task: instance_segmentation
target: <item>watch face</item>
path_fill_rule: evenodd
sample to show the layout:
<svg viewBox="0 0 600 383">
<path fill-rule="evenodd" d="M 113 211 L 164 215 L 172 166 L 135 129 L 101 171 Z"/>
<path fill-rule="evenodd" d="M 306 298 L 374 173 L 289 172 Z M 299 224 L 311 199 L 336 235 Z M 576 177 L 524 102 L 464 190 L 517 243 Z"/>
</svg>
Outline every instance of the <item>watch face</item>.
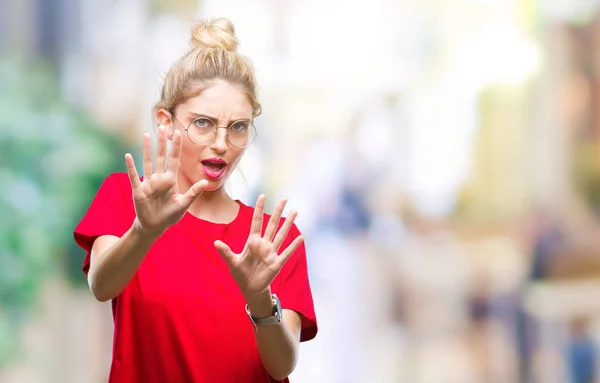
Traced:
<svg viewBox="0 0 600 383">
<path fill-rule="evenodd" d="M 280 301 L 278 297 L 274 294 L 273 295 L 274 311 L 274 315 L 278 317 L 281 321 L 282 317 L 282 309 Z"/>
</svg>

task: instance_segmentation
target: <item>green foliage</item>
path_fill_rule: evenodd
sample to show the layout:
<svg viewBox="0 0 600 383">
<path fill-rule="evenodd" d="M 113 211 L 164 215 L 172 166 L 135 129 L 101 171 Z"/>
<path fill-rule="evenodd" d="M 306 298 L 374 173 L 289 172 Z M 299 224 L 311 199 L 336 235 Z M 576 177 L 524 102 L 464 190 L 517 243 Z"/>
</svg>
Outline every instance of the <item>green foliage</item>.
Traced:
<svg viewBox="0 0 600 383">
<path fill-rule="evenodd" d="M 35 301 L 42 280 L 53 273 L 68 274 L 73 283 L 86 283 L 81 271 L 83 252 L 74 245 L 72 233 L 74 227 L 85 211 L 103 179 L 111 172 L 124 170 L 123 155 L 125 150 L 118 139 L 105 132 L 81 110 L 62 100 L 58 83 L 51 67 L 43 64 L 6 59 L 0 62 L 0 187 L 2 191 L 0 195 L 0 367 L 17 354 L 17 326 L 24 320 Z"/>
<path fill-rule="evenodd" d="M 600 214 L 600 162 L 597 153 L 597 143 L 592 140 L 587 140 L 577 146 L 574 157 L 573 166 L 573 173 L 575 186 L 578 191 L 583 197 L 585 201 L 596 214 Z"/>
</svg>

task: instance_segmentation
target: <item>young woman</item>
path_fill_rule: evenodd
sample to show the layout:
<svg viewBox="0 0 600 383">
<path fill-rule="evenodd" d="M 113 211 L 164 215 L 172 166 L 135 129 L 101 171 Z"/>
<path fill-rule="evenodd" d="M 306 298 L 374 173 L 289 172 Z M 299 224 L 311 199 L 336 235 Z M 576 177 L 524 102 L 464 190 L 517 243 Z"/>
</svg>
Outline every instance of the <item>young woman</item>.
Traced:
<svg viewBox="0 0 600 383">
<path fill-rule="evenodd" d="M 158 140 L 154 163 L 150 134 L 143 134 L 143 177 L 139 178 L 131 154 L 124 156 L 128 172 L 111 174 L 105 180 L 74 233 L 75 241 L 87 252 L 83 266 L 93 295 L 100 301 L 112 300 L 115 331 L 110 383 L 170 383 L 189 382 L 248 383 L 285 381 L 298 362 L 299 342 L 315 338 L 317 326 L 307 271 L 307 264 L 303 238 L 294 224 L 295 210 L 282 219 L 286 199 L 280 200 L 271 216 L 264 214 L 265 197 L 261 194 L 254 209 L 227 195 L 223 186 L 255 136 L 254 118 L 260 114 L 261 106 L 257 100 L 255 77 L 247 60 L 236 51 L 237 45 L 233 23 L 223 18 L 193 26 L 191 48 L 167 73 L 160 100 L 154 109 L 158 123 Z M 167 139 L 172 141 L 172 148 L 167 151 Z"/>
</svg>

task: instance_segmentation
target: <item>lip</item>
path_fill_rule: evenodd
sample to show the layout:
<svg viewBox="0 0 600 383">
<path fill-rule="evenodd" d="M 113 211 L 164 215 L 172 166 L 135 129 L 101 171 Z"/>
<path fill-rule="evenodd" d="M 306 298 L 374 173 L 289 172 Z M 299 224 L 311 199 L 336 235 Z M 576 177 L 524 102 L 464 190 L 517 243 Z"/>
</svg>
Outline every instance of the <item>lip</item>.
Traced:
<svg viewBox="0 0 600 383">
<path fill-rule="evenodd" d="M 220 158 L 212 158 L 206 159 L 201 161 L 203 171 L 206 176 L 211 179 L 217 179 L 221 178 L 224 174 L 227 167 L 228 162 Z M 214 164 L 223 165 L 221 169 L 217 171 L 213 170 L 205 165 L 211 163 L 209 164 Z"/>
<path fill-rule="evenodd" d="M 205 159 L 201 161 L 203 163 L 208 162 L 218 164 L 227 165 L 228 163 L 228 162 L 221 158 L 208 158 L 210 159 Z"/>
</svg>

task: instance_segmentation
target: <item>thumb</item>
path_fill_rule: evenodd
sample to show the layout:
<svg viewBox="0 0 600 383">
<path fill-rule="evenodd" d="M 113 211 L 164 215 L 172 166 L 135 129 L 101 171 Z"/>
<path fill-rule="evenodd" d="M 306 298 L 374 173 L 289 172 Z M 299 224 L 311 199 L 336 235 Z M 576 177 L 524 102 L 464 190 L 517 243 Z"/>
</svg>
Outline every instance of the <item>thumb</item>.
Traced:
<svg viewBox="0 0 600 383">
<path fill-rule="evenodd" d="M 198 196 L 200 196 L 207 186 L 208 185 L 208 181 L 204 179 L 197 182 L 189 188 L 189 190 L 185 193 L 183 197 L 187 204 L 191 205 Z"/>
<path fill-rule="evenodd" d="M 231 265 L 233 261 L 235 255 L 227 244 L 217 239 L 214 243 L 215 248 L 224 259 L 228 265 Z"/>
</svg>

